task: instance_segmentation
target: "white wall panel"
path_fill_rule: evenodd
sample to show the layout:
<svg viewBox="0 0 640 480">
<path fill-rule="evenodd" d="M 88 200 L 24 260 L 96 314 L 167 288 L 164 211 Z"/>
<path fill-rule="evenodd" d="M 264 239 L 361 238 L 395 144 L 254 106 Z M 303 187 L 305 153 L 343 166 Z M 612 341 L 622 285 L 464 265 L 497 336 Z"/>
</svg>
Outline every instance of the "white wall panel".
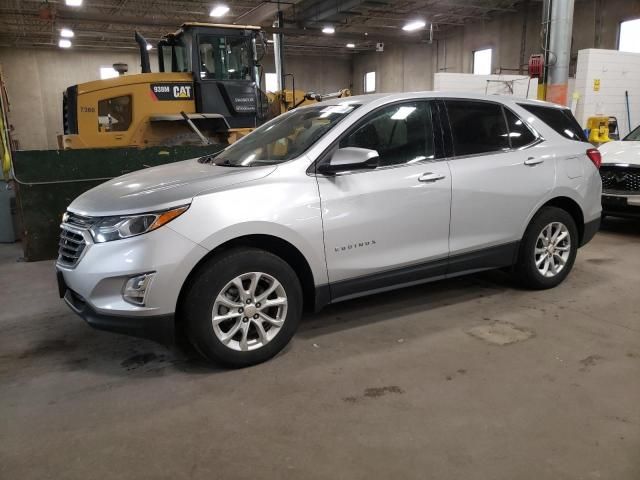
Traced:
<svg viewBox="0 0 640 480">
<path fill-rule="evenodd" d="M 640 53 L 620 52 L 616 50 L 586 49 L 578 51 L 578 59 L 575 84 L 575 90 L 579 96 L 576 112 L 576 117 L 582 126 L 586 126 L 586 121 L 590 116 L 599 115 L 617 116 L 621 135 L 626 135 L 629 131 L 625 95 L 625 91 L 629 91 L 629 98 L 631 118 L 631 128 L 635 128 L 640 122 Z M 594 80 L 599 80 L 599 90 L 594 88 Z"/>
</svg>

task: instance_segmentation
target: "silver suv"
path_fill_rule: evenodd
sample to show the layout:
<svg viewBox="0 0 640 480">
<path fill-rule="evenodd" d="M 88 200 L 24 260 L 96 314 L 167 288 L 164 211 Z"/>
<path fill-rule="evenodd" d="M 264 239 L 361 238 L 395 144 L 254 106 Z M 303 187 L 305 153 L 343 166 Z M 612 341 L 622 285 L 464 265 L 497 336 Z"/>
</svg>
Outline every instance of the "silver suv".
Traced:
<svg viewBox="0 0 640 480">
<path fill-rule="evenodd" d="M 104 183 L 75 199 L 64 216 L 57 269 L 60 292 L 70 307 L 95 328 L 131 334 L 166 342 L 183 333 L 201 354 L 211 360 L 235 367 L 259 363 L 277 354 L 291 339 L 305 310 L 317 310 L 327 304 L 377 292 L 488 269 L 510 267 L 522 284 L 535 289 L 551 288 L 563 281 L 573 266 L 578 247 L 588 242 L 599 228 L 601 187 L 598 152 L 585 143 L 580 127 L 567 109 L 550 104 L 506 97 L 428 93 L 370 95 L 337 100 L 298 109 L 274 119 L 215 156 L 195 159 L 131 173 Z M 563 116 L 561 126 L 547 124 L 539 117 L 544 110 Z"/>
</svg>

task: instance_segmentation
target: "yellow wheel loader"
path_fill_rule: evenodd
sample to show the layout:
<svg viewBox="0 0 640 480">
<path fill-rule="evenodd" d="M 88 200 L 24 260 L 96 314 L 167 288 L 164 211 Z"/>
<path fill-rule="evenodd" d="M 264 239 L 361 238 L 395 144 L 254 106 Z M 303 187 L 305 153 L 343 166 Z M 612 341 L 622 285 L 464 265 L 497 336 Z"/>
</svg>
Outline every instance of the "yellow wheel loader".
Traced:
<svg viewBox="0 0 640 480">
<path fill-rule="evenodd" d="M 266 51 L 263 31 L 258 26 L 186 23 L 176 32 L 165 36 L 157 45 L 159 73 L 151 73 L 147 41 L 136 32 L 135 37 L 140 50 L 142 74 L 124 75 L 125 65 L 114 64 L 121 76 L 71 86 L 63 93 L 63 120 L 64 134 L 58 137 L 59 148 L 66 149 L 191 145 L 206 143 L 232 143 L 273 116 L 303 104 L 320 101 L 325 98 L 351 95 L 345 90 L 324 96 L 298 91 L 285 90 L 267 95 L 260 88 L 261 74 L 258 44 Z"/>
</svg>

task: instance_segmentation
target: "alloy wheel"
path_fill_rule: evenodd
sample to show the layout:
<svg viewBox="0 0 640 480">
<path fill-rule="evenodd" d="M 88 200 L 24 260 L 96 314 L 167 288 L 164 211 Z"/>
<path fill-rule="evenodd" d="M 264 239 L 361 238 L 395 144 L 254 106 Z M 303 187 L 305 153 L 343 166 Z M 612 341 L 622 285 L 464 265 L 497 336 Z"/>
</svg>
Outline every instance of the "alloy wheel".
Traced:
<svg viewBox="0 0 640 480">
<path fill-rule="evenodd" d="M 214 333 L 219 340 L 230 349 L 238 351 L 249 351 L 263 347 L 275 337 L 281 329 L 286 318 L 288 303 L 286 292 L 281 283 L 274 277 L 268 274 L 260 272 L 249 272 L 236 277 L 226 284 L 224 288 L 219 292 L 213 305 L 212 322 Z"/>
<path fill-rule="evenodd" d="M 536 241 L 534 252 L 535 262 L 536 267 L 541 275 L 548 278 L 557 276 L 565 267 L 569 259 L 571 252 L 571 237 L 568 229 L 562 222 L 552 222 L 545 226 L 540 233 Z"/>
</svg>

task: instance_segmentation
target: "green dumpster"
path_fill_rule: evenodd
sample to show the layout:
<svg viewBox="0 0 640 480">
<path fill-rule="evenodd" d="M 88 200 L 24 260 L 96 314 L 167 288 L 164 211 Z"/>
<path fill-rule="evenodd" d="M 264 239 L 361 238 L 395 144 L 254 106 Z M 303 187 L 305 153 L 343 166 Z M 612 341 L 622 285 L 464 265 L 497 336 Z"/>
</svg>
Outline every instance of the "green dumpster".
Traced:
<svg viewBox="0 0 640 480">
<path fill-rule="evenodd" d="M 21 233 L 25 258 L 28 262 L 57 258 L 59 227 L 62 214 L 74 198 L 97 185 L 110 179 L 136 170 L 197 157 L 222 150 L 222 145 L 200 146 L 153 147 L 144 149 L 128 148 L 116 149 L 50 150 L 20 151 L 13 152 L 13 170 L 17 188 L 17 203 L 23 229 Z"/>
</svg>

